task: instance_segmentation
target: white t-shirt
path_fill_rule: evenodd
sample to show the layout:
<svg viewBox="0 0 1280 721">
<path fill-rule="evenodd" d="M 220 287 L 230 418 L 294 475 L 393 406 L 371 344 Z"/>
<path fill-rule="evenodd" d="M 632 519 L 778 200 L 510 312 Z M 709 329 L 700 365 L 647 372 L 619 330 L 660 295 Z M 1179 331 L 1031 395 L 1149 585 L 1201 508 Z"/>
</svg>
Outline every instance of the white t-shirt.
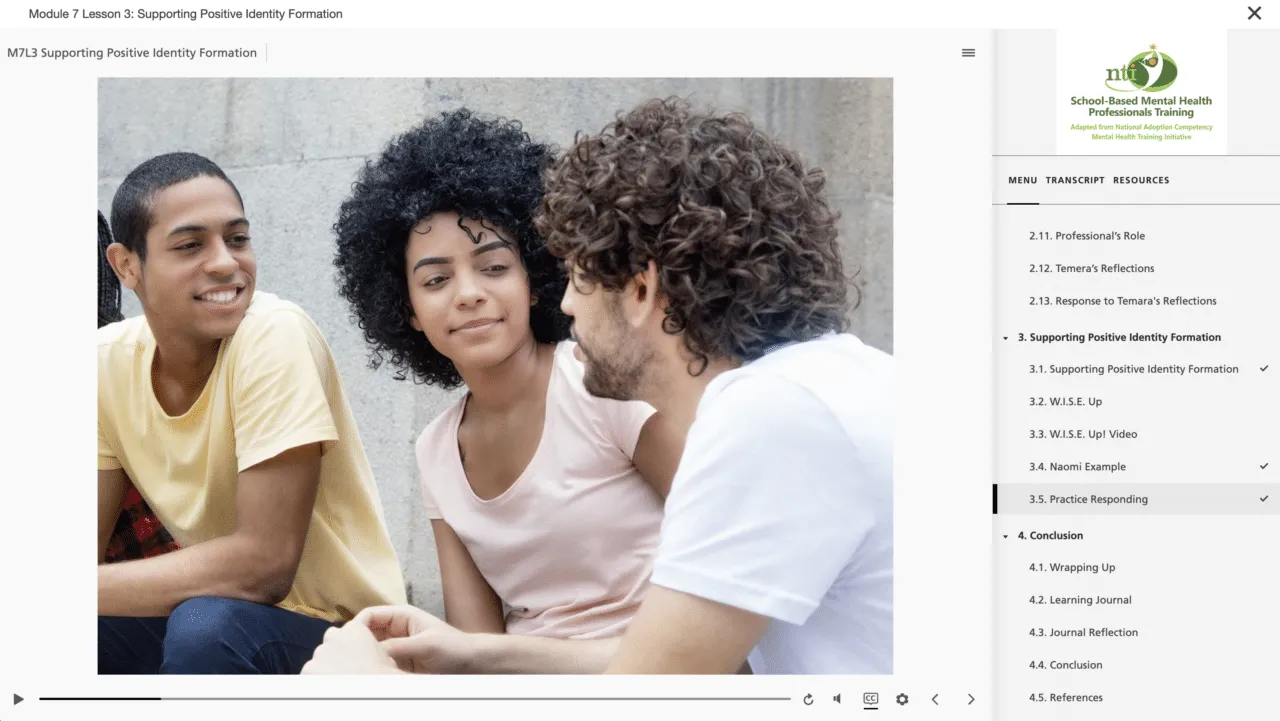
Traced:
<svg viewBox="0 0 1280 721">
<path fill-rule="evenodd" d="M 789 345 L 712 380 L 700 402 L 666 506 L 651 583 L 773 618 L 749 659 L 755 674 L 892 674 L 893 610 L 892 442 L 894 390 L 893 358 L 848 334 L 830 334 L 811 341 Z"/>
</svg>

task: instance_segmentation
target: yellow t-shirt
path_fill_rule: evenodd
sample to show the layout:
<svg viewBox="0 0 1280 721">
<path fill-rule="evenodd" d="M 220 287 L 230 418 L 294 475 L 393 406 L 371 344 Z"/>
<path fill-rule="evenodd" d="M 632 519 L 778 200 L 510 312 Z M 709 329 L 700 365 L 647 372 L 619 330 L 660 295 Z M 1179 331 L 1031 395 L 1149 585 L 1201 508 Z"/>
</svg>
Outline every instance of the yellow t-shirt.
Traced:
<svg viewBox="0 0 1280 721">
<path fill-rule="evenodd" d="M 318 327 L 297 305 L 263 292 L 256 292 L 236 333 L 221 344 L 213 371 L 196 403 L 182 416 L 168 416 L 154 396 L 150 371 L 156 345 L 144 315 L 98 329 L 98 470 L 123 469 L 175 540 L 184 547 L 231 534 L 236 528 L 235 497 L 239 472 L 298 446 L 321 441 L 323 451 L 318 492 L 302 557 L 291 591 L 279 607 L 329 621 L 346 621 L 367 606 L 406 603 L 404 579 L 383 518 L 379 495 L 333 357 Z"/>
</svg>

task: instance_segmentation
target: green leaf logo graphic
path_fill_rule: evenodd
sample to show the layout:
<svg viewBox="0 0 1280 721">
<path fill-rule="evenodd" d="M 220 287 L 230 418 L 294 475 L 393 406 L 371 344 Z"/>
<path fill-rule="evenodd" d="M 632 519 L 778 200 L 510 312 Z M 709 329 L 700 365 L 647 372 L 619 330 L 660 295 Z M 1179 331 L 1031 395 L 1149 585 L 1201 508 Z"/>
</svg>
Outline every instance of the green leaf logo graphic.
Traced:
<svg viewBox="0 0 1280 721">
<path fill-rule="evenodd" d="M 1173 84 L 1178 74 L 1178 64 L 1168 55 L 1157 50 L 1156 45 L 1152 44 L 1149 49 L 1134 56 L 1122 67 L 1107 70 L 1106 87 L 1117 92 L 1157 92 L 1165 90 Z"/>
<path fill-rule="evenodd" d="M 1135 55 L 1130 62 L 1133 73 L 1131 81 L 1136 89 L 1148 92 L 1157 92 L 1165 89 L 1172 85 L 1176 78 L 1178 71 L 1177 64 L 1167 54 L 1153 50 Z"/>
</svg>

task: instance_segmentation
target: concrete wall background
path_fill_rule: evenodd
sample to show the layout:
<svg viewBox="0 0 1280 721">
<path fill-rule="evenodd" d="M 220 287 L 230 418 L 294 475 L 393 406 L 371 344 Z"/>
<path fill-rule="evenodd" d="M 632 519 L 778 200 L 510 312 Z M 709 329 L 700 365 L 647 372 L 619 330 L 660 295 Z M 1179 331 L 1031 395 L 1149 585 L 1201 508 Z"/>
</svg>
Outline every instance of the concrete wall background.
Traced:
<svg viewBox="0 0 1280 721">
<path fill-rule="evenodd" d="M 598 132 L 615 114 L 651 98 L 678 95 L 719 111 L 742 111 L 827 172 L 829 200 L 843 213 L 840 231 L 848 268 L 864 299 L 853 315 L 853 330 L 869 343 L 892 353 L 893 323 L 893 97 L 890 79 L 102 79 L 99 83 L 99 208 L 109 216 L 111 200 L 122 178 L 138 163 L 160 153 L 183 150 L 205 155 L 225 169 L 244 197 L 258 259 L 258 287 L 298 303 L 314 318 L 333 348 L 380 490 L 387 520 L 404 569 L 412 603 L 438 614 L 443 614 L 434 544 L 418 495 L 412 443 L 419 430 L 460 395 L 394 380 L 392 369 L 368 370 L 366 346 L 335 288 L 332 227 L 338 207 L 364 160 L 380 152 L 387 141 L 433 113 L 464 106 L 485 114 L 517 118 L 534 137 L 567 147 L 576 131 Z M 134 297 L 125 292 L 125 316 L 142 313 Z"/>
</svg>

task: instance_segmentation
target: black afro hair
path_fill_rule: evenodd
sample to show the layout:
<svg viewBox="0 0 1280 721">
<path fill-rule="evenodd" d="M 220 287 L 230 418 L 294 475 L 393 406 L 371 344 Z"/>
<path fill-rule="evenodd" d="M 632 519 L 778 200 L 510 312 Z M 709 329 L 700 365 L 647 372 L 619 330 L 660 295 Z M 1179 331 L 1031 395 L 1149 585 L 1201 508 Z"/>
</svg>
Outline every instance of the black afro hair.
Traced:
<svg viewBox="0 0 1280 721">
<path fill-rule="evenodd" d="M 549 254 L 531 219 L 544 197 L 543 174 L 555 159 L 554 145 L 535 143 L 516 120 L 482 119 L 465 108 L 436 116 L 391 141 L 379 157 L 366 163 L 341 209 L 334 228 L 337 238 L 336 264 L 341 295 L 351 304 L 353 317 L 370 346 L 370 367 L 375 369 L 388 359 L 399 371 L 395 377 L 452 389 L 463 383 L 452 361 L 432 347 L 423 333 L 409 325 L 412 314 L 404 265 L 409 232 L 418 222 L 434 213 L 451 211 L 513 234 L 537 304 L 530 308 L 530 323 L 536 341 L 553 344 L 569 337 L 570 320 L 559 308 L 567 280 L 558 260 Z"/>
</svg>

